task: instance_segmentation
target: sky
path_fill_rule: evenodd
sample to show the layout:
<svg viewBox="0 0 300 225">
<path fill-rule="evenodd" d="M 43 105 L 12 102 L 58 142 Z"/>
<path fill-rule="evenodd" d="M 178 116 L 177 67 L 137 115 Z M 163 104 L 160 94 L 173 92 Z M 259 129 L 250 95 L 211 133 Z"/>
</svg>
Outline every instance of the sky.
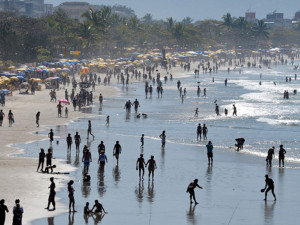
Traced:
<svg viewBox="0 0 300 225">
<path fill-rule="evenodd" d="M 249 10 L 256 13 L 256 17 L 259 19 L 265 18 L 267 14 L 277 10 L 277 12 L 284 13 L 284 18 L 292 19 L 294 16 L 296 11 L 300 10 L 299 0 L 184 0 L 180 1 L 176 0 L 86 0 L 80 0 L 94 4 L 101 5 L 101 4 L 114 6 L 115 4 L 124 5 L 134 10 L 138 17 L 143 17 L 146 13 L 150 13 L 154 19 L 164 19 L 171 17 L 179 21 L 188 16 L 195 20 L 193 21 L 207 19 L 221 19 L 223 15 L 229 12 L 235 17 L 244 16 L 246 11 Z M 45 3 L 52 3 L 55 7 L 66 0 L 45 0 Z M 81 1 L 79 0 L 68 0 L 71 1 Z"/>
</svg>

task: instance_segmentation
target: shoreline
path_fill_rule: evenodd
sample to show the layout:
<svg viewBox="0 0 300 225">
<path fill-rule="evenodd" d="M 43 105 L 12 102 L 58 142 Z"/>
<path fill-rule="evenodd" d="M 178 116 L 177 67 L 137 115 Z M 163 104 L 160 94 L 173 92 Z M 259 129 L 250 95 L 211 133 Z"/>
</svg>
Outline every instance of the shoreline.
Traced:
<svg viewBox="0 0 300 225">
<path fill-rule="evenodd" d="M 16 148 L 11 146 L 11 145 L 15 145 L 16 143 L 12 144 L 8 144 L 5 148 L 15 148 L 16 153 L 12 153 L 8 155 L 8 157 L 19 158 L 20 161 L 24 161 L 23 164 L 26 161 L 32 161 L 35 166 L 37 163 L 37 158 L 29 158 L 25 157 L 15 156 L 15 154 L 22 154 L 22 152 Z M 68 121 L 64 123 L 58 125 L 68 125 L 78 119 L 97 116 L 97 114 L 92 113 L 87 116 L 85 112 L 80 112 L 78 116 L 75 116 L 71 118 L 68 118 Z M 24 144 L 38 141 L 47 140 L 47 138 L 43 137 L 46 135 L 40 134 L 34 134 L 35 130 L 32 130 L 28 132 L 27 136 L 33 136 L 37 139 L 33 140 L 32 139 Z M 22 203 L 23 202 L 21 198 L 17 197 L 21 199 L 21 205 L 24 207 L 25 213 L 24 222 L 32 223 L 35 220 L 42 218 L 48 217 L 50 214 L 48 216 L 46 215 L 39 216 L 38 218 L 33 218 L 29 221 L 25 220 L 28 215 L 29 210 L 28 209 L 26 205 Z M 48 127 L 57 125 L 59 124 L 50 124 L 46 125 L 42 125 L 38 132 L 42 132 L 47 131 Z M 40 186 L 44 191 L 46 186 L 47 188 L 49 184 L 49 177 L 46 178 L 48 179 L 44 179 L 43 183 L 44 184 Z M 42 207 L 44 208 L 48 196 L 48 192 L 42 196 L 39 196 L 39 198 L 43 199 L 43 205 Z M 52 211 L 50 216 L 55 216 L 57 212 L 58 215 L 59 214 L 65 213 L 67 210 L 59 212 L 57 210 L 54 215 Z M 9 209 L 11 209 L 11 206 L 8 201 L 5 197 Z M 65 118 L 58 118 L 56 117 L 57 122 Z M 61 188 L 65 187 L 61 185 L 61 186 L 57 188 L 58 192 Z M 173 73 L 173 78 L 176 79 L 176 75 L 171 71 L 172 75 Z M 181 74 L 187 73 L 187 71 L 181 71 Z M 116 95 L 120 94 L 119 90 L 116 91 L 118 92 L 114 94 Z M 60 202 L 65 209 L 67 209 L 64 204 Z M 55 163 L 60 160 L 59 159 L 55 159 Z M 58 186 L 63 182 L 58 182 L 57 185 Z M 57 198 L 57 202 L 61 201 L 62 200 Z M 193 73 L 192 69 L 189 73 L 193 74 Z M 106 87 L 111 88 L 114 86 L 107 86 Z M 69 165 L 59 162 L 60 163 L 65 165 L 67 166 Z M 9 221 L 9 217 L 7 217 L 7 222 Z M 97 93 L 98 95 L 97 88 L 95 93 Z M 48 102 L 48 105 L 51 105 L 51 103 Z M 72 168 L 77 169 L 77 168 L 72 167 L 68 169 Z M 43 113 L 41 117 L 42 119 L 43 117 Z M 32 120 L 32 123 L 34 123 L 34 120 Z M 34 167 L 31 164 L 31 168 Z M 135 81 L 138 82 L 143 82 L 141 81 Z M 106 86 L 100 86 L 100 87 L 104 87 Z M 113 89 L 119 89 L 117 88 L 113 87 L 115 88 Z M 95 107 L 94 105 L 90 107 Z M 37 155 L 38 157 L 38 153 L 37 151 Z M 2 158 L 2 154 L 1 152 L 1 156 Z M 99 87 L 98 85 L 96 88 Z M 101 92 L 104 93 L 105 95 L 105 92 Z M 40 137 L 38 138 L 35 137 Z M 28 165 L 27 168 L 28 170 Z"/>
<path fill-rule="evenodd" d="M 49 193 L 47 189 L 50 183 L 49 179 L 52 175 L 47 175 L 36 172 L 36 167 L 38 163 L 38 157 L 39 149 L 37 149 L 36 157 L 25 157 L 19 156 L 26 151 L 14 145 L 31 143 L 48 139 L 47 135 L 42 133 L 47 131 L 50 126 L 67 125 L 79 118 L 90 117 L 96 116 L 92 114 L 89 115 L 81 111 L 72 111 L 72 105 L 67 106 L 70 108 L 68 118 L 63 117 L 59 119 L 57 116 L 56 103 L 49 102 L 49 97 L 47 88 L 41 91 L 37 91 L 35 95 L 22 95 L 16 94 L 7 98 L 6 105 L 2 108 L 6 116 L 3 121 L 3 125 L 0 129 L 2 135 L 0 142 L 2 146 L 0 153 L 0 160 L 1 164 L 0 171 L 0 178 L 4 184 L 1 188 L 2 194 L 1 198 L 5 199 L 7 207 L 10 211 L 6 217 L 6 223 L 12 223 L 12 210 L 15 199 L 21 199 L 21 205 L 24 209 L 23 223 L 28 224 L 32 224 L 34 220 L 44 218 L 61 214 L 69 210 L 57 197 L 57 206 L 55 212 L 44 210 L 46 206 Z M 115 87 L 101 85 L 96 87 L 94 94 L 98 97 L 100 92 L 106 97 L 111 97 L 118 94 L 119 91 Z M 74 171 L 75 168 L 62 162 L 62 159 L 55 159 L 51 160 L 62 170 L 68 172 Z M 57 192 L 64 188 L 62 180 L 69 179 L 69 175 L 60 175 L 58 179 L 55 179 Z M 9 109 L 11 109 L 16 120 L 12 127 L 8 127 L 7 114 Z M 40 123 L 40 127 L 37 128 L 35 124 L 35 113 L 40 110 L 41 112 Z M 60 96 L 64 95 L 63 89 L 60 89 L 56 95 Z M 15 176 L 5 176 L 9 170 Z M 15 136 L 19 137 L 18 141 L 15 140 Z"/>
</svg>

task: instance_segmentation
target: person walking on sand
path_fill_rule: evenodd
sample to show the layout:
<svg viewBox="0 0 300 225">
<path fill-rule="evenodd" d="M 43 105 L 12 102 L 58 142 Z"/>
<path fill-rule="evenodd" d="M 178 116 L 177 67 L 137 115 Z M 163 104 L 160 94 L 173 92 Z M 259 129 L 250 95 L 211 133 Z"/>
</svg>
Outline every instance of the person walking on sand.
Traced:
<svg viewBox="0 0 300 225">
<path fill-rule="evenodd" d="M 55 209 L 55 194 L 56 196 L 55 187 L 56 187 L 54 181 L 54 177 L 51 177 L 50 180 L 51 183 L 49 187 L 50 191 L 48 199 L 48 204 L 46 208 L 44 209 L 51 210 L 49 209 L 51 202 L 53 206 L 53 208 L 52 210 L 54 211 Z"/>
<path fill-rule="evenodd" d="M 103 102 L 103 97 L 101 93 L 100 92 L 99 99 L 100 106 L 102 106 Z"/>
<path fill-rule="evenodd" d="M 141 147 L 145 146 L 144 145 L 144 135 L 143 133 L 140 140 L 141 142 Z"/>
<path fill-rule="evenodd" d="M 68 189 L 69 195 L 68 193 L 69 201 L 69 212 L 71 212 L 71 207 L 73 208 L 73 212 L 78 212 L 75 209 L 75 202 L 74 193 L 75 191 L 72 185 L 74 184 L 74 181 L 72 180 L 71 179 L 68 183 Z"/>
<path fill-rule="evenodd" d="M 67 148 L 69 152 L 71 150 L 72 142 L 72 138 L 70 133 L 69 132 L 67 138 L 66 136 Z"/>
<path fill-rule="evenodd" d="M 101 150 L 99 155 L 98 164 L 99 164 L 101 169 L 104 169 L 105 163 L 109 162 L 108 161 L 107 157 L 105 153 L 105 151 Z"/>
<path fill-rule="evenodd" d="M 286 152 L 286 151 L 283 147 L 283 145 L 280 145 L 279 154 L 279 167 L 281 167 L 281 162 L 282 164 L 283 168 L 284 166 L 284 160 Z"/>
<path fill-rule="evenodd" d="M 3 112 L 1 108 L 0 113 L 0 125 L 2 128 L 3 120 L 5 116 L 4 112 Z"/>
<path fill-rule="evenodd" d="M 163 130 L 162 135 L 161 133 L 159 137 L 161 138 L 162 145 L 162 148 L 164 148 L 166 143 L 166 137 L 165 130 Z"/>
<path fill-rule="evenodd" d="M 57 104 L 58 113 L 58 117 L 62 117 L 62 109 L 63 107 L 60 101 L 58 105 Z"/>
<path fill-rule="evenodd" d="M 150 177 L 152 173 L 152 182 L 154 179 L 154 173 L 155 169 L 157 169 L 156 163 L 154 159 L 154 157 L 152 154 L 151 157 L 147 162 L 145 165 L 147 167 L 148 165 L 148 173 L 149 171 L 148 176 L 148 180 L 150 180 Z"/>
<path fill-rule="evenodd" d="M 88 140 L 89 138 L 89 134 L 93 136 L 93 141 L 95 136 L 92 134 L 92 127 L 90 119 L 88 122 L 87 138 Z"/>
<path fill-rule="evenodd" d="M 87 172 L 88 174 L 90 162 L 92 162 L 92 159 L 91 152 L 90 152 L 88 147 L 86 146 L 84 146 L 82 161 L 83 163 L 84 161 L 84 172 Z"/>
<path fill-rule="evenodd" d="M 12 127 L 12 125 L 14 122 L 14 116 L 11 110 L 9 110 L 8 117 L 9 123 L 9 127 Z"/>
<path fill-rule="evenodd" d="M 266 159 L 266 166 L 268 167 L 272 167 L 272 160 L 274 155 L 275 157 L 274 151 L 275 147 L 274 146 L 268 150 L 268 153 Z"/>
<path fill-rule="evenodd" d="M 122 148 L 120 144 L 119 145 L 119 141 L 116 141 L 116 145 L 115 143 L 113 150 L 113 154 L 117 160 L 117 166 L 118 164 L 119 158 L 119 154 L 121 154 Z"/>
<path fill-rule="evenodd" d="M 75 143 L 76 147 L 76 151 L 79 151 L 80 148 L 81 138 L 80 136 L 77 131 L 76 134 L 74 136 Z"/>
<path fill-rule="evenodd" d="M 43 171 L 45 157 L 45 153 L 43 148 L 39 149 L 41 150 L 39 154 L 39 163 L 37 169 L 37 173 L 41 165 L 41 170 L 39 171 Z"/>
<path fill-rule="evenodd" d="M 265 192 L 265 196 L 264 200 L 267 201 L 267 194 L 271 189 L 274 199 L 275 202 L 276 200 L 276 196 L 274 192 L 274 182 L 266 173 L 265 178 L 265 185 L 264 189 L 261 190 L 261 192 Z"/>
<path fill-rule="evenodd" d="M 105 154 L 105 146 L 103 141 L 101 141 L 101 142 L 98 146 L 98 153 L 100 156 L 102 150 Z"/>
<path fill-rule="evenodd" d="M 18 199 L 16 199 L 15 202 L 16 205 L 14 206 L 13 211 L 13 221 L 12 225 L 22 225 L 22 216 L 24 212 L 23 207 L 20 206 L 20 200 Z"/>
<path fill-rule="evenodd" d="M 200 136 L 200 140 L 201 142 L 202 128 L 200 122 L 197 127 L 197 133 L 196 131 L 197 135 L 197 142 L 199 139 Z"/>
<path fill-rule="evenodd" d="M 203 187 L 199 186 L 198 183 L 198 179 L 196 179 L 188 185 L 186 192 L 190 194 L 190 204 L 194 203 L 193 202 L 192 200 L 194 200 L 195 204 L 195 205 L 199 203 L 196 201 L 194 189 L 197 187 L 201 189 L 203 189 Z"/>
<path fill-rule="evenodd" d="M 36 117 L 36 122 L 38 128 L 39 126 L 40 112 L 37 112 Z"/>
<path fill-rule="evenodd" d="M 208 165 L 212 165 L 213 163 L 213 146 L 211 141 L 210 140 L 206 146 L 207 150 L 208 164 Z"/>
<path fill-rule="evenodd" d="M 5 224 L 6 214 L 6 213 L 10 212 L 9 211 L 6 205 L 4 205 L 5 201 L 3 198 L 1 201 L 0 199 L 0 225 L 4 225 Z"/>
<path fill-rule="evenodd" d="M 54 134 L 53 129 L 50 129 L 50 133 L 49 131 L 48 136 L 50 140 L 50 143 L 51 145 L 54 139 Z"/>
<path fill-rule="evenodd" d="M 140 156 L 137 160 L 136 165 L 136 170 L 139 170 L 139 179 L 144 179 L 144 175 L 145 171 L 144 167 L 145 165 L 145 161 L 143 157 L 143 154 L 140 154 Z M 141 171 L 143 172 L 141 177 Z"/>
<path fill-rule="evenodd" d="M 135 101 L 131 104 L 134 106 L 135 112 L 136 114 L 138 111 L 138 109 L 140 106 L 139 102 L 136 98 Z"/>
</svg>

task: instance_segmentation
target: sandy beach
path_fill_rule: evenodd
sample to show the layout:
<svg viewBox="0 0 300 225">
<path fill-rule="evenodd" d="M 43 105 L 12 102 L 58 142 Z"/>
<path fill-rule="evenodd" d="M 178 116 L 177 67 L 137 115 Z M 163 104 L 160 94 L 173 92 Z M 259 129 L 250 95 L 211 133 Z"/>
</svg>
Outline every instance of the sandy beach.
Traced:
<svg viewBox="0 0 300 225">
<path fill-rule="evenodd" d="M 46 135 L 38 134 L 42 131 L 45 131 L 47 126 L 53 126 L 67 124 L 71 121 L 77 118 L 90 115 L 84 115 L 79 111 L 73 111 L 73 105 L 67 106 L 69 110 L 69 114 L 68 118 L 58 118 L 56 105 L 59 103 L 50 102 L 49 89 L 44 89 L 44 84 L 42 91 L 36 91 L 34 95 L 20 95 L 16 90 L 12 96 L 8 96 L 6 100 L 6 105 L 2 108 L 6 116 L 4 119 L 3 125 L 0 129 L 0 133 L 1 137 L 0 142 L 1 147 L 0 156 L 0 164 L 1 198 L 5 199 L 7 205 L 10 211 L 13 209 L 15 199 L 20 199 L 26 213 L 23 219 L 24 224 L 29 224 L 29 221 L 39 218 L 62 213 L 69 209 L 57 200 L 56 212 L 49 212 L 43 208 L 46 208 L 48 192 L 47 188 L 50 183 L 49 179 L 52 175 L 47 175 L 36 172 L 38 158 L 28 158 L 16 157 L 17 154 L 22 152 L 22 150 L 9 146 L 15 144 L 27 143 L 33 141 L 48 139 Z M 95 96 L 94 101 L 98 101 L 99 92 L 104 96 L 104 102 L 106 97 L 110 97 L 117 94 L 117 90 L 111 86 L 96 86 Z M 53 164 L 59 165 L 60 170 L 65 172 L 74 170 L 73 168 L 59 162 L 59 160 L 54 159 Z M 15 122 L 12 127 L 8 126 L 7 114 L 10 108 L 14 114 Z M 41 111 L 40 122 L 40 126 L 38 129 L 35 123 L 35 116 L 38 111 Z M 60 180 L 56 180 L 57 192 L 61 187 L 61 180 L 68 178 L 62 174 Z M 64 89 L 57 91 L 57 99 L 64 98 Z M 12 218 L 12 212 L 8 213 L 6 223 L 10 225 Z M 36 156 L 38 156 L 40 150 L 36 148 Z M 66 88 L 71 92 L 71 86 Z"/>
<path fill-rule="evenodd" d="M 146 141 L 151 147 L 145 148 L 148 156 L 153 151 L 158 157 L 158 173 L 154 188 L 153 182 L 140 184 L 137 178 L 126 172 L 131 166 L 132 157 L 138 156 L 139 152 L 132 150 L 124 158 L 122 168 L 113 167 L 114 162 L 111 156 L 109 167 L 113 172 L 113 177 L 106 176 L 104 186 L 104 181 L 97 177 L 97 165 L 93 165 L 92 179 L 98 179 L 101 187 L 98 191 L 101 197 L 106 194 L 105 205 L 111 211 L 109 217 L 104 219 L 111 224 L 119 224 L 124 221 L 131 223 L 137 220 L 151 224 L 171 223 L 180 224 L 248 224 L 251 219 L 251 214 L 256 215 L 253 224 L 283 224 L 284 220 L 276 215 L 283 211 L 294 220 L 293 213 L 294 204 L 298 202 L 299 197 L 297 193 L 287 196 L 285 194 L 293 191 L 291 187 L 295 187 L 295 181 L 298 170 L 296 164 L 291 164 L 286 168 L 283 176 L 283 170 L 276 168 L 272 170 L 266 169 L 264 158 L 246 154 L 237 154 L 220 144 L 216 146 L 216 160 L 213 168 L 208 167 L 204 148 L 205 142 L 184 145 L 185 140 L 177 139 L 184 144 L 180 144 L 168 139 L 167 151 L 160 151 L 160 141 L 152 135 L 146 135 Z M 20 149 L 10 147 L 11 144 L 20 144 L 40 140 L 49 139 L 44 135 L 40 134 L 46 127 L 67 124 L 75 119 L 96 116 L 98 112 L 94 109 L 94 114 L 84 114 L 77 111 L 73 112 L 73 107 L 69 106 L 69 118 L 58 118 L 56 104 L 50 102 L 49 91 L 44 89 L 34 95 L 20 95 L 15 93 L 12 97 L 8 97 L 4 109 L 5 115 L 11 108 L 15 117 L 15 123 L 12 127 L 8 127 L 8 122 L 6 117 L 1 132 L 0 178 L 6 185 L 1 185 L 2 197 L 11 211 L 15 199 L 19 198 L 25 210 L 23 222 L 26 224 L 40 218 L 53 217 L 68 211 L 68 206 L 57 199 L 57 210 L 53 212 L 45 211 L 48 195 L 49 175 L 35 173 L 38 159 L 10 156 L 20 153 Z M 265 204 L 262 200 L 263 196 L 258 191 L 264 186 L 264 173 L 270 173 L 279 187 L 278 197 L 283 204 L 274 203 L 270 201 Z M 188 197 L 184 192 L 187 184 L 198 176 L 205 191 L 197 190 L 197 197 L 203 202 L 196 208 L 189 208 Z M 54 159 L 54 164 L 59 165 L 60 171 L 75 171 L 70 177 L 61 175 L 55 180 L 57 187 L 57 192 L 66 191 L 62 183 L 73 176 L 79 177 L 82 172 L 71 165 L 67 165 Z M 139 144 L 135 143 L 139 138 L 135 134 L 121 135 L 121 129 L 118 139 L 125 145 L 126 149 L 139 149 Z M 102 86 L 96 86 L 95 102 L 100 92 L 106 97 L 111 98 L 119 94 L 118 89 L 112 86 Z M 179 66 L 171 70 L 174 79 L 172 87 L 166 87 L 168 92 L 173 89 L 178 77 L 188 77 Z M 126 184 L 130 189 L 130 195 L 128 189 L 124 189 L 125 196 L 120 207 L 112 210 L 119 200 L 112 192 L 119 192 Z M 100 133 L 111 145 L 113 140 L 110 132 L 117 131 L 119 124 L 112 124 L 111 130 Z M 219 135 L 223 128 L 212 122 L 210 136 Z M 132 99 L 136 97 L 135 91 L 144 84 L 140 84 L 122 95 Z M 156 98 L 149 103 L 162 106 L 163 112 L 168 106 L 168 102 L 164 102 L 165 106 Z M 41 111 L 40 128 L 36 128 L 35 115 L 37 111 Z M 170 163 L 180 161 L 189 163 L 189 168 L 183 168 Z M 175 198 L 167 191 L 172 186 L 172 192 L 183 193 Z M 193 64 L 188 76 L 192 77 L 197 64 Z M 60 90 L 57 95 L 58 99 L 64 97 L 64 90 Z M 11 223 L 12 213 L 7 214 L 6 223 Z M 130 199 L 134 191 L 138 205 Z M 144 198 L 149 204 L 145 208 L 141 207 Z M 182 148 L 188 149 L 186 155 L 181 155 Z M 75 217 L 77 222 L 83 217 L 77 213 Z M 135 215 L 130 209 L 131 207 L 140 212 Z M 92 143 L 92 148 L 96 153 L 96 143 Z M 171 204 L 173 208 L 167 210 L 167 215 L 163 213 Z M 82 206 L 84 201 L 79 200 L 78 206 Z M 119 121 L 121 116 L 116 113 L 115 115 Z M 206 78 L 211 80 L 211 76 L 207 74 Z M 198 123 L 191 118 L 189 122 Z M 39 148 L 35 150 L 38 158 Z M 159 69 L 164 77 L 166 73 Z M 15 176 L 6 176 L 7 172 Z M 110 193 L 105 193 L 109 186 Z M 209 91 L 213 87 L 207 86 Z M 241 119 L 239 126 L 243 126 Z M 296 199 L 290 203 L 286 201 Z M 230 132 L 235 131 L 233 126 Z M 240 135 L 238 130 L 235 135 Z M 225 189 L 227 194 L 222 194 Z M 67 90 L 71 92 L 71 86 Z M 204 98 L 204 104 L 208 104 Z M 137 132 L 143 132 L 137 128 Z M 202 151 L 198 152 L 200 146 Z M 79 181 L 77 188 L 81 185 Z M 105 77 L 102 73 L 101 78 Z M 66 217 L 57 217 L 62 219 Z M 178 128 L 174 127 L 174 131 Z"/>
</svg>

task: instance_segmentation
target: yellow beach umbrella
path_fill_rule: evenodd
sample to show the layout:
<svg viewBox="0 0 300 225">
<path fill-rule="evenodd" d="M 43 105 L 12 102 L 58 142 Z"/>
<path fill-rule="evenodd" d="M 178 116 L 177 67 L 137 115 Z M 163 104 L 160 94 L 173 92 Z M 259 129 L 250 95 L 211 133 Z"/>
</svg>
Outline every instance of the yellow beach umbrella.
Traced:
<svg viewBox="0 0 300 225">
<path fill-rule="evenodd" d="M 15 69 L 17 67 L 13 66 L 9 66 L 8 69 L 11 70 Z"/>
<path fill-rule="evenodd" d="M 15 76 L 13 76 L 8 79 L 12 80 L 20 80 Z"/>
<path fill-rule="evenodd" d="M 25 71 L 27 69 L 25 68 L 20 68 L 16 69 L 16 71 Z"/>
</svg>

